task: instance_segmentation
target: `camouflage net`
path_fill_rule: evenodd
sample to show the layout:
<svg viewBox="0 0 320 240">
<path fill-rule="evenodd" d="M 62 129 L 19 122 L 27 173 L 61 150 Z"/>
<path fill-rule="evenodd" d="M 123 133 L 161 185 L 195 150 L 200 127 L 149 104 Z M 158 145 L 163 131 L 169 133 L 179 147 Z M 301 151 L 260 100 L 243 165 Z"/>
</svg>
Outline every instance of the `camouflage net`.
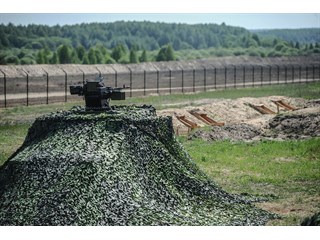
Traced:
<svg viewBox="0 0 320 240">
<path fill-rule="evenodd" d="M 145 106 L 115 107 L 113 111 L 98 114 L 86 113 L 82 108 L 78 107 L 66 112 L 59 112 L 38 118 L 30 129 L 23 145 L 0 169 L 0 225 L 262 225 L 276 216 L 254 206 L 243 197 L 226 193 L 201 172 L 176 140 L 173 134 L 172 121 L 170 117 L 156 117 L 154 108 Z"/>
</svg>

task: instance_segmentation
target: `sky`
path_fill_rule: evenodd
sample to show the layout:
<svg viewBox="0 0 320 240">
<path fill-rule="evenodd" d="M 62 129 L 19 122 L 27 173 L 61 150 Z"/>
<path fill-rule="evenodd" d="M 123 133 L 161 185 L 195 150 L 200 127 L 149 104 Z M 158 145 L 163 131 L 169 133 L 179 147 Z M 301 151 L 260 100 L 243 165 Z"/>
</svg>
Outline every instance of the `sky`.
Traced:
<svg viewBox="0 0 320 240">
<path fill-rule="evenodd" d="M 143 13 L 45 13 L 0 13 L 0 23 L 7 24 L 10 22 L 16 25 L 41 24 L 52 26 L 57 24 L 62 25 L 69 24 L 67 25 L 95 22 L 111 22 L 124 20 L 125 21 L 149 21 L 156 22 L 179 23 L 195 24 L 200 23 L 213 23 L 220 24 L 224 22 L 227 25 L 243 27 L 247 29 L 266 29 L 289 28 L 320 28 L 320 13 L 263 13 L 259 14 L 255 13 L 235 13 L 231 14 L 221 13 Z"/>
<path fill-rule="evenodd" d="M 247 29 L 267 29 L 300 28 L 320 28 L 320 13 L 313 13 L 319 5 L 317 0 L 304 0 L 298 3 L 295 1 L 289 1 L 269 0 L 178 0 L 103 0 L 9 0 L 1 2 L 0 17 L 0 24 L 7 24 L 10 22 L 16 25 L 40 24 L 49 25 L 67 25 L 95 22 L 134 21 L 142 21 L 195 24 L 200 23 L 213 23 L 220 24 L 224 22 L 227 25 L 243 27 Z"/>
</svg>

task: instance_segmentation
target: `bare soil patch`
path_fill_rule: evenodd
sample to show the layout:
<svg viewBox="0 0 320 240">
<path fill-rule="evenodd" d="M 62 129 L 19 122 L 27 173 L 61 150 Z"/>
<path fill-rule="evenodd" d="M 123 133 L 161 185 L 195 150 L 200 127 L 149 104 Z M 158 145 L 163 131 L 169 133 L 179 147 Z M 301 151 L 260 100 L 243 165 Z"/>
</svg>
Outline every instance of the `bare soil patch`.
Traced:
<svg viewBox="0 0 320 240">
<path fill-rule="evenodd" d="M 181 103 L 182 106 L 189 105 L 189 106 L 178 108 L 172 108 L 158 111 L 158 115 L 163 116 L 172 116 L 173 120 L 173 124 L 176 134 L 180 135 L 190 133 L 189 138 L 202 138 L 206 140 L 220 140 L 245 141 L 258 140 L 262 138 L 267 139 L 297 139 L 320 136 L 320 100 L 314 100 L 310 101 L 300 98 L 293 98 L 281 96 L 271 96 L 267 97 L 256 98 L 222 99 L 207 99 L 186 103 Z M 191 114 L 190 111 L 195 111 L 206 114 L 212 119 L 218 122 L 223 122 L 226 124 L 222 127 L 214 126 L 209 126 Z M 189 120 L 193 122 L 200 127 L 200 128 L 193 131 L 178 120 L 176 116 L 184 116 Z M 294 111 L 290 111 L 283 108 L 279 108 L 271 101 L 280 100 L 298 109 Z M 263 114 L 248 105 L 250 104 L 257 106 L 264 106 L 277 114 Z M 201 128 L 207 126 L 206 128 Z"/>
</svg>

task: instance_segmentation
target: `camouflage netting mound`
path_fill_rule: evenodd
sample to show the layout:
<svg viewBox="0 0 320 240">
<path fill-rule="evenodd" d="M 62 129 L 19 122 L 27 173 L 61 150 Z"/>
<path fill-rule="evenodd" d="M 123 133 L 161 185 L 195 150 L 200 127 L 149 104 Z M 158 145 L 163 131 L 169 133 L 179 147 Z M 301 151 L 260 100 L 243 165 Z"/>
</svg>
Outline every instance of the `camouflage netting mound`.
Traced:
<svg viewBox="0 0 320 240">
<path fill-rule="evenodd" d="M 141 107 L 115 107 L 114 111 L 97 114 L 85 113 L 83 109 L 78 107 L 66 112 L 58 112 L 37 119 L 31 128 L 23 145 L 0 169 L 0 225 L 262 225 L 276 216 L 255 207 L 242 197 L 226 193 L 200 171 L 174 137 L 171 117 L 156 117 L 155 110 L 151 107 L 143 106 Z"/>
</svg>

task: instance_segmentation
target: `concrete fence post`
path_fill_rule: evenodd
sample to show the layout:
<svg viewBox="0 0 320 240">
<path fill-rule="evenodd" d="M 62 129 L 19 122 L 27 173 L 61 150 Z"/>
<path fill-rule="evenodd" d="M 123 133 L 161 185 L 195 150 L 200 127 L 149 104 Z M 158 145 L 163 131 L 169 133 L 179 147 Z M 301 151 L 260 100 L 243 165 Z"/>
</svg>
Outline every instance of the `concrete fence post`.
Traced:
<svg viewBox="0 0 320 240">
<path fill-rule="evenodd" d="M 42 68 L 42 69 L 46 74 L 46 104 L 49 104 L 49 75 L 47 71 Z"/>
<path fill-rule="evenodd" d="M 6 77 L 6 73 L 4 71 L 0 70 L 1 71 L 3 75 L 4 85 L 4 105 L 6 109 L 7 107 L 7 97 L 6 94 L 7 96 L 6 91 L 7 93 L 6 85 L 6 81 L 7 81 Z"/>
<path fill-rule="evenodd" d="M 206 73 L 206 69 L 204 66 L 204 92 L 206 92 L 206 86 L 207 88 L 206 84 L 207 85 Z"/>
<path fill-rule="evenodd" d="M 144 70 L 144 96 L 146 96 L 146 70 Z"/>
<path fill-rule="evenodd" d="M 254 83 L 255 81 L 255 75 L 254 77 L 255 73 L 255 69 L 253 65 L 252 68 L 252 87 L 256 86 L 255 85 Z"/>
<path fill-rule="evenodd" d="M 23 68 L 22 70 L 26 75 L 26 96 L 27 94 L 26 101 L 27 99 L 26 105 L 29 106 L 29 75 Z"/>
<path fill-rule="evenodd" d="M 195 92 L 195 69 L 193 69 L 193 92 Z"/>
<path fill-rule="evenodd" d="M 243 88 L 245 88 L 245 84 L 246 72 L 246 68 L 247 67 L 243 66 Z"/>
<path fill-rule="evenodd" d="M 225 72 L 224 70 L 225 80 L 224 78 L 225 81 L 225 86 L 224 87 L 226 90 L 227 86 L 227 67 L 224 68 Z"/>
</svg>

